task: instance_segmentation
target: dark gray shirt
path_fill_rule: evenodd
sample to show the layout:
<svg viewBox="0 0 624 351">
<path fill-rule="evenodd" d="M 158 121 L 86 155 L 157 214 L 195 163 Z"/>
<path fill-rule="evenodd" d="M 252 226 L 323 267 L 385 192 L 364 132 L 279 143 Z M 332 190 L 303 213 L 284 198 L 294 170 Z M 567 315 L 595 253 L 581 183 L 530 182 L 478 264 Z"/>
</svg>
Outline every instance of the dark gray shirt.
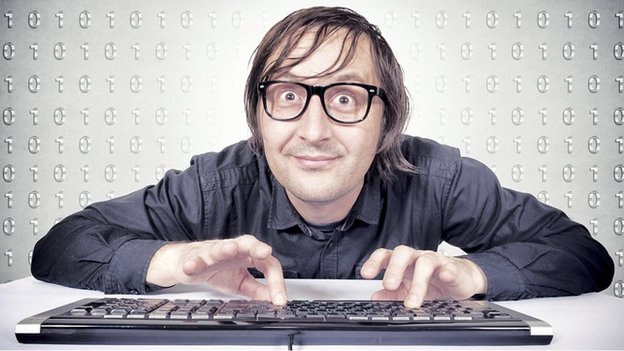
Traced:
<svg viewBox="0 0 624 351">
<path fill-rule="evenodd" d="M 38 279 L 75 287 L 101 290 L 110 293 L 144 293 L 151 289 L 144 282 L 151 255 L 167 242 L 231 238 L 250 233 L 270 246 L 282 265 L 285 278 L 360 278 L 360 268 L 375 249 L 407 245 L 418 249 L 435 250 L 442 240 L 466 250 L 468 257 L 483 269 L 488 279 L 487 299 L 510 299 L 575 294 L 604 289 L 610 284 L 614 270 L 613 262 L 603 247 L 591 237 L 585 227 L 572 221 L 560 211 L 541 203 L 533 196 L 503 188 L 489 168 L 475 160 L 461 157 L 457 150 L 425 139 L 405 136 L 402 146 L 403 154 L 419 171 L 415 173 L 400 173 L 393 182 L 385 183 L 375 176 L 369 176 L 354 206 L 344 221 L 322 228 L 309 226 L 289 202 L 284 189 L 273 176 L 264 157 L 255 155 L 244 141 L 216 153 L 207 153 L 193 157 L 190 167 L 183 171 L 169 171 L 160 182 L 125 196 L 92 205 L 58 223 L 35 246 L 32 263 L 32 274 Z"/>
</svg>

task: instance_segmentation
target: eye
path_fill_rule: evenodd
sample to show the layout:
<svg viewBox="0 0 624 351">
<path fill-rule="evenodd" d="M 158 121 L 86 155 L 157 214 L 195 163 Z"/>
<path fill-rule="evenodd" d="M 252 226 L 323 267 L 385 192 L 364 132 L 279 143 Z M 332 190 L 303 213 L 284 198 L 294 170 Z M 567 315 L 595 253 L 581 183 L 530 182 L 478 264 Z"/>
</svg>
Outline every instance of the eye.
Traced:
<svg viewBox="0 0 624 351">
<path fill-rule="evenodd" d="M 274 98 L 275 103 L 286 105 L 297 104 L 301 104 L 305 99 L 305 90 L 301 91 L 298 87 L 294 87 L 290 85 L 277 85 L 275 92 L 275 100 Z"/>
<path fill-rule="evenodd" d="M 347 105 L 351 103 L 352 102 L 352 98 L 350 96 L 344 95 L 339 95 L 337 99 L 338 103 L 342 105 Z"/>
<path fill-rule="evenodd" d="M 285 91 L 287 92 L 283 92 L 281 96 L 281 99 L 287 101 L 295 101 L 297 98 L 297 94 L 291 91 Z"/>
<path fill-rule="evenodd" d="M 343 89 L 335 92 L 332 92 L 332 96 L 330 100 L 329 99 L 329 104 L 335 108 L 350 108 L 355 107 L 358 103 L 358 96 L 352 91 L 347 89 Z"/>
</svg>

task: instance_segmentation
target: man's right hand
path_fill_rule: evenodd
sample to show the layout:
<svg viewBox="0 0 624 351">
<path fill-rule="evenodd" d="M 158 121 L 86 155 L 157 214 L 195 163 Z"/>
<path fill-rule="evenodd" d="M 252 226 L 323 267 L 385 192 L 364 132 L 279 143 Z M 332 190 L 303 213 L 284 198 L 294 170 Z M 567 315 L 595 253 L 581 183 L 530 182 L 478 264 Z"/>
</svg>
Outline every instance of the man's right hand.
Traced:
<svg viewBox="0 0 624 351">
<path fill-rule="evenodd" d="M 150 263 L 146 277 L 147 283 L 163 286 L 169 286 L 177 284 L 191 284 L 208 283 L 221 292 L 246 296 L 252 299 L 269 301 L 276 305 L 285 305 L 287 301 L 285 284 L 281 264 L 272 254 L 272 248 L 250 235 L 244 235 L 233 239 L 215 240 L 167 244 L 159 249 L 154 255 Z M 264 274 L 267 285 L 261 284 L 247 271 L 248 267 L 254 267 Z"/>
</svg>

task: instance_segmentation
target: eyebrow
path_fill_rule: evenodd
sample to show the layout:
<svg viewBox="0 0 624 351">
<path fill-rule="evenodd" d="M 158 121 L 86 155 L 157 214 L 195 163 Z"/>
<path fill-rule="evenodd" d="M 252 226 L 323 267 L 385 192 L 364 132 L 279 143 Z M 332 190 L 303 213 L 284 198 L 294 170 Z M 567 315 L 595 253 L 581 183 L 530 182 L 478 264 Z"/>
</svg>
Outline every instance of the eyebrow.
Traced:
<svg viewBox="0 0 624 351">
<path fill-rule="evenodd" d="M 346 72 L 333 76 L 335 75 L 326 76 L 332 78 L 332 81 L 339 82 L 347 82 L 364 83 L 368 83 L 361 75 L 356 72 Z M 314 76 L 310 77 L 307 77 L 295 75 L 288 72 L 275 78 L 275 79 L 293 81 L 298 81 L 302 79 L 310 79 L 319 78 Z"/>
</svg>

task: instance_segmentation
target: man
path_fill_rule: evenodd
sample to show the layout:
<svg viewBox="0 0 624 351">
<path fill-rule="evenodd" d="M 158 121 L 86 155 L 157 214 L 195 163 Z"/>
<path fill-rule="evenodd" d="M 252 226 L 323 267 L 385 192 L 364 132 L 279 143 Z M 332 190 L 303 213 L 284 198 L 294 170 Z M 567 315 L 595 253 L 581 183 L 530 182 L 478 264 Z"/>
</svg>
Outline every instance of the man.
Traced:
<svg viewBox="0 0 624 351">
<path fill-rule="evenodd" d="M 246 87 L 246 110 L 252 138 L 217 152 L 194 157 L 187 171 L 169 171 L 159 183 L 123 197 L 92 205 L 58 223 L 35 247 L 32 266 L 33 275 L 41 280 L 113 293 L 140 293 L 177 284 L 208 283 L 222 291 L 284 304 L 287 299 L 284 278 L 382 278 L 382 283 L 372 299 L 400 299 L 409 307 L 418 307 L 424 299 L 447 297 L 462 299 L 477 295 L 493 299 L 510 299 L 573 294 L 604 289 L 611 282 L 614 266 L 607 252 L 585 229 L 555 209 L 539 203 L 534 197 L 502 188 L 491 171 L 477 161 L 460 157 L 456 150 L 427 140 L 401 135 L 409 114 L 409 104 L 400 66 L 377 28 L 349 9 L 317 7 L 294 12 L 271 28 L 257 48 Z M 463 257 L 449 257 L 434 251 L 443 239 L 469 252 Z M 264 285 L 253 276 L 265 276 Z"/>
</svg>

